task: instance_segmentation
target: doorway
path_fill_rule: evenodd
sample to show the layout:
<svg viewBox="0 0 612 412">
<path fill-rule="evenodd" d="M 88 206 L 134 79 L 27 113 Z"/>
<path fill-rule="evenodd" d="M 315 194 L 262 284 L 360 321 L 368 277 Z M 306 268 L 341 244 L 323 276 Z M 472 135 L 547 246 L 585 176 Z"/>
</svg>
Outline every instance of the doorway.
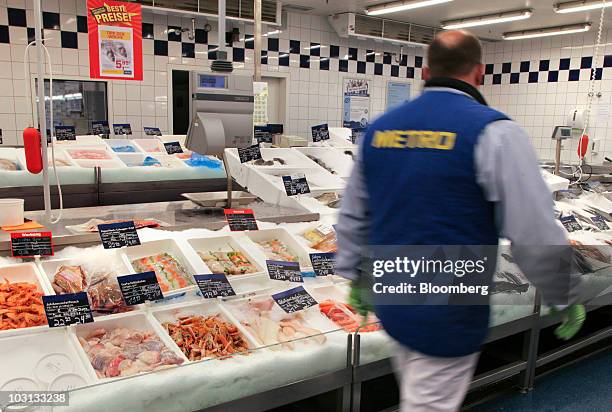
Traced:
<svg viewBox="0 0 612 412">
<path fill-rule="evenodd" d="M 173 129 L 173 134 L 183 135 L 187 133 L 190 122 L 189 101 L 190 103 L 189 88 L 189 71 L 179 70 L 172 70 L 172 85 Z"/>
</svg>

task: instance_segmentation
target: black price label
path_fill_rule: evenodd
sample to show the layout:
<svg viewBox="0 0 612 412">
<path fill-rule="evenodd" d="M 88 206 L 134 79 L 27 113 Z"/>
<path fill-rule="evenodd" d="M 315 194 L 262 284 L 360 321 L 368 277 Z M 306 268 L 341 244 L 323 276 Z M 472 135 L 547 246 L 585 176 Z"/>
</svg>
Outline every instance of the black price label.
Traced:
<svg viewBox="0 0 612 412">
<path fill-rule="evenodd" d="M 55 136 L 57 141 L 74 141 L 76 140 L 76 136 L 75 127 L 73 126 L 56 126 L 55 129 Z"/>
<path fill-rule="evenodd" d="M 293 175 L 288 175 L 282 176 L 282 179 L 285 189 L 287 195 L 291 196 L 310 193 L 309 185 L 305 176 L 303 173 L 298 173 Z"/>
<path fill-rule="evenodd" d="M 93 316 L 86 291 L 73 294 L 42 296 L 45 312 L 49 327 L 62 327 L 75 324 L 93 323 Z"/>
<path fill-rule="evenodd" d="M 159 128 L 155 127 L 144 127 L 144 129 L 145 135 L 150 136 L 162 136 L 162 134 Z"/>
<path fill-rule="evenodd" d="M 124 124 L 113 124 L 113 131 L 115 135 L 132 135 L 132 131 L 131 126 L 128 122 Z"/>
<path fill-rule="evenodd" d="M 354 144 L 359 144 L 362 140 L 365 134 L 366 129 L 364 128 L 354 128 L 356 129 L 351 129 L 351 142 Z"/>
<path fill-rule="evenodd" d="M 122 222 L 107 224 L 102 224 L 98 225 L 98 230 L 104 249 L 110 249 L 140 245 L 141 244 L 133 221 L 125 221 L 127 222 Z"/>
<path fill-rule="evenodd" d="M 328 124 L 323 124 L 319 125 L 313 126 L 311 128 L 313 142 L 320 142 L 324 140 L 329 140 L 330 137 L 329 132 Z"/>
<path fill-rule="evenodd" d="M 22 258 L 38 256 L 53 256 L 54 252 L 53 248 L 52 233 L 50 232 L 22 232 L 20 233 L 11 233 L 11 248 L 12 256 Z"/>
<path fill-rule="evenodd" d="M 303 282 L 299 262 L 276 261 L 268 260 L 266 262 L 268 272 L 270 279 L 274 280 L 296 282 Z"/>
<path fill-rule="evenodd" d="M 194 277 L 197 285 L 205 299 L 209 299 L 219 297 L 235 296 L 236 294 L 225 274 L 207 274 L 205 275 L 195 275 Z"/>
<path fill-rule="evenodd" d="M 300 286 L 272 295 L 272 297 L 277 304 L 287 313 L 292 313 L 306 309 L 313 306 L 317 305 L 317 301 L 301 286 Z"/>
<path fill-rule="evenodd" d="M 282 124 L 267 124 L 267 126 L 266 126 L 271 134 L 283 134 L 284 132 L 284 125 Z"/>
<path fill-rule="evenodd" d="M 252 209 L 225 209 L 224 213 L 230 229 L 232 231 L 258 230 L 258 226 L 254 216 L 254 213 Z"/>
<path fill-rule="evenodd" d="M 564 216 L 559 219 L 567 231 L 569 233 L 573 233 L 571 232 L 582 230 L 583 228 L 573 215 L 569 215 L 571 216 Z"/>
<path fill-rule="evenodd" d="M 591 219 L 595 226 L 600 230 L 608 230 L 610 229 L 606 221 L 603 217 L 599 216 L 595 216 L 591 218 Z"/>
<path fill-rule="evenodd" d="M 253 160 L 262 159 L 262 155 L 260 149 L 259 144 L 254 145 L 244 148 L 237 148 L 241 164 Z"/>
<path fill-rule="evenodd" d="M 310 253 L 310 259 L 316 276 L 326 276 L 335 274 L 335 263 L 334 259 L 335 257 L 335 253 Z"/>
<path fill-rule="evenodd" d="M 108 138 L 110 131 L 108 121 L 93 121 L 92 124 L 92 133 L 95 135 L 99 135 L 105 137 L 103 138 Z"/>
<path fill-rule="evenodd" d="M 148 301 L 156 301 L 164 299 L 162 291 L 154 271 L 140 273 L 116 277 L 124 299 L 128 306 L 143 304 Z"/>
<path fill-rule="evenodd" d="M 181 143 L 177 141 L 175 142 L 165 142 L 164 144 L 167 154 L 171 155 L 174 154 L 180 153 L 184 153 L 182 148 L 180 144 Z"/>
<path fill-rule="evenodd" d="M 2 129 L 0 129 L 0 144 L 3 144 Z"/>
<path fill-rule="evenodd" d="M 254 136 L 258 144 L 259 143 L 272 143 L 272 134 L 267 126 L 254 126 Z"/>
</svg>

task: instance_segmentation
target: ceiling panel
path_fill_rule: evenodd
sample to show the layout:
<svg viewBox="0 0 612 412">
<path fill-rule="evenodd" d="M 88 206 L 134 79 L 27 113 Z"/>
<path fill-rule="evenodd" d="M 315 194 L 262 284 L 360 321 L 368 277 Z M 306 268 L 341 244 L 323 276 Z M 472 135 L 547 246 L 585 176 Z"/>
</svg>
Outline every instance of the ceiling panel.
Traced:
<svg viewBox="0 0 612 412">
<path fill-rule="evenodd" d="M 388 14 L 381 17 L 419 24 L 439 27 L 441 21 L 482 15 L 502 11 L 508 11 L 525 8 L 530 8 L 534 10 L 532 17 L 527 20 L 486 26 L 469 29 L 483 38 L 500 39 L 503 32 L 585 22 L 591 21 L 594 26 L 591 30 L 595 32 L 599 19 L 600 10 L 578 13 L 558 14 L 553 11 L 553 4 L 559 0 L 455 0 L 449 3 L 412 10 L 404 12 Z M 386 3 L 390 0 L 284 0 L 283 5 L 295 5 L 312 8 L 308 13 L 326 15 L 349 11 L 363 13 L 365 6 Z M 609 27 L 612 22 L 612 10 L 608 9 L 606 13 L 606 22 Z"/>
</svg>

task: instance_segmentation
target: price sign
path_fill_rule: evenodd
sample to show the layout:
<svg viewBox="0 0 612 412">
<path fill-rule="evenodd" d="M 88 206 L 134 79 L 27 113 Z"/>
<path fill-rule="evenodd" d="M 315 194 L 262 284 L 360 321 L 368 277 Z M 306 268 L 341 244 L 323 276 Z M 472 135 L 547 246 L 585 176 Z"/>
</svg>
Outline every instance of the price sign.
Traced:
<svg viewBox="0 0 612 412">
<path fill-rule="evenodd" d="M 335 257 L 335 253 L 310 253 L 310 259 L 312 263 L 314 272 L 315 272 L 316 276 L 326 276 L 335 274 L 335 263 L 334 259 Z"/>
<path fill-rule="evenodd" d="M 603 217 L 599 216 L 595 216 L 591 218 L 592 221 L 597 228 L 601 230 L 608 230 L 610 229 L 606 221 Z"/>
<path fill-rule="evenodd" d="M 260 149 L 259 144 L 254 145 L 244 148 L 237 148 L 241 164 L 253 160 L 262 159 L 262 155 Z"/>
<path fill-rule="evenodd" d="M 75 141 L 76 139 L 75 127 L 73 126 L 56 126 L 55 129 L 55 136 L 57 141 Z"/>
<path fill-rule="evenodd" d="M 292 313 L 306 309 L 317 304 L 317 301 L 301 286 L 300 286 L 272 295 L 272 297 L 277 304 L 287 313 Z"/>
<path fill-rule="evenodd" d="M 74 324 L 81 324 L 93 322 L 93 316 L 86 291 L 73 294 L 42 296 L 43 304 L 49 327 L 62 327 Z"/>
<path fill-rule="evenodd" d="M 132 131 L 131 126 L 128 122 L 124 124 L 113 124 L 113 131 L 115 135 L 132 135 Z"/>
<path fill-rule="evenodd" d="M 296 282 L 303 282 L 299 262 L 295 262 L 277 261 L 267 260 L 266 263 L 268 272 L 270 279 L 274 280 Z"/>
<path fill-rule="evenodd" d="M 284 132 L 284 128 L 283 124 L 267 124 L 267 127 L 271 134 L 283 134 Z"/>
<path fill-rule="evenodd" d="M 258 144 L 259 143 L 272 143 L 272 134 L 270 131 L 269 127 L 265 126 L 254 126 L 254 136 Z"/>
<path fill-rule="evenodd" d="M 560 217 L 560 220 L 563 225 L 569 234 L 570 233 L 583 229 L 579 222 L 577 222 L 576 218 L 572 215 L 568 216 L 566 216 Z"/>
<path fill-rule="evenodd" d="M 3 144 L 2 129 L 0 129 L 0 144 Z"/>
<path fill-rule="evenodd" d="M 12 256 L 22 258 L 38 256 L 53 256 L 54 252 L 53 248 L 52 233 L 50 232 L 22 232 L 20 233 L 11 233 L 11 248 Z"/>
<path fill-rule="evenodd" d="M 184 153 L 182 148 L 180 144 L 181 143 L 177 141 L 175 142 L 165 142 L 164 144 L 167 154 L 171 155 L 173 154 L 180 153 Z"/>
<path fill-rule="evenodd" d="M 323 124 L 319 125 L 313 126 L 311 128 L 313 142 L 320 142 L 324 140 L 329 140 L 330 137 L 329 132 L 328 124 Z"/>
<path fill-rule="evenodd" d="M 155 127 L 144 127 L 144 129 L 145 135 L 150 136 L 162 136 L 162 134 L 159 128 Z"/>
<path fill-rule="evenodd" d="M 197 285 L 205 299 L 209 299 L 219 297 L 235 296 L 236 294 L 227 278 L 225 274 L 207 274 L 205 275 L 195 275 L 194 277 Z"/>
<path fill-rule="evenodd" d="M 125 221 L 127 222 L 122 222 L 98 225 L 98 230 L 104 249 L 110 249 L 140 245 L 141 244 L 133 221 Z"/>
<path fill-rule="evenodd" d="M 310 193 L 310 189 L 306 178 L 304 173 L 297 173 L 297 174 L 281 176 L 285 189 L 287 195 L 291 196 Z"/>
<path fill-rule="evenodd" d="M 108 138 L 110 133 L 110 130 L 109 126 L 108 121 L 102 120 L 104 121 L 93 121 L 92 124 L 92 133 L 95 135 L 99 135 L 105 137 L 103 138 Z"/>
<path fill-rule="evenodd" d="M 127 305 L 134 305 L 143 304 L 147 301 L 155 301 L 164 299 L 163 294 L 154 271 L 140 273 L 116 277 L 124 299 Z"/>
<path fill-rule="evenodd" d="M 230 229 L 232 231 L 258 230 L 257 223 L 255 219 L 253 209 L 225 209 L 224 213 Z"/>
</svg>

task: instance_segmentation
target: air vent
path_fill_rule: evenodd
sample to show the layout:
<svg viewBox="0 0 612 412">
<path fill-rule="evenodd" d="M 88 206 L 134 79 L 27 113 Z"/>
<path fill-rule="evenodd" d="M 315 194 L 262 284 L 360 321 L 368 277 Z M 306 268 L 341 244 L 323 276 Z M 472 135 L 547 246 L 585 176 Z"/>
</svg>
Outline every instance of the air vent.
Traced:
<svg viewBox="0 0 612 412">
<path fill-rule="evenodd" d="M 418 25 L 391 20 L 351 13 L 341 13 L 329 17 L 330 23 L 340 37 L 368 38 L 372 38 L 395 43 L 399 43 L 420 46 L 425 46 L 429 44 L 439 29 L 432 27 Z"/>
<path fill-rule="evenodd" d="M 191 0 L 179 2 L 170 0 L 141 0 L 136 2 L 143 4 L 144 9 L 159 13 L 161 9 L 170 12 L 177 12 L 177 14 L 202 15 L 213 17 L 218 16 L 218 0 Z M 229 20 L 233 20 L 237 19 L 244 20 L 254 20 L 254 0 L 226 0 L 226 15 Z M 281 7 L 280 3 L 276 0 L 262 0 L 262 20 L 264 23 L 280 25 L 280 13 L 276 13 Z"/>
<path fill-rule="evenodd" d="M 296 12 L 302 12 L 300 13 L 308 12 L 314 10 L 314 7 L 305 6 L 299 5 L 285 4 L 287 5 L 283 5 L 283 10 L 287 11 Z"/>
</svg>

